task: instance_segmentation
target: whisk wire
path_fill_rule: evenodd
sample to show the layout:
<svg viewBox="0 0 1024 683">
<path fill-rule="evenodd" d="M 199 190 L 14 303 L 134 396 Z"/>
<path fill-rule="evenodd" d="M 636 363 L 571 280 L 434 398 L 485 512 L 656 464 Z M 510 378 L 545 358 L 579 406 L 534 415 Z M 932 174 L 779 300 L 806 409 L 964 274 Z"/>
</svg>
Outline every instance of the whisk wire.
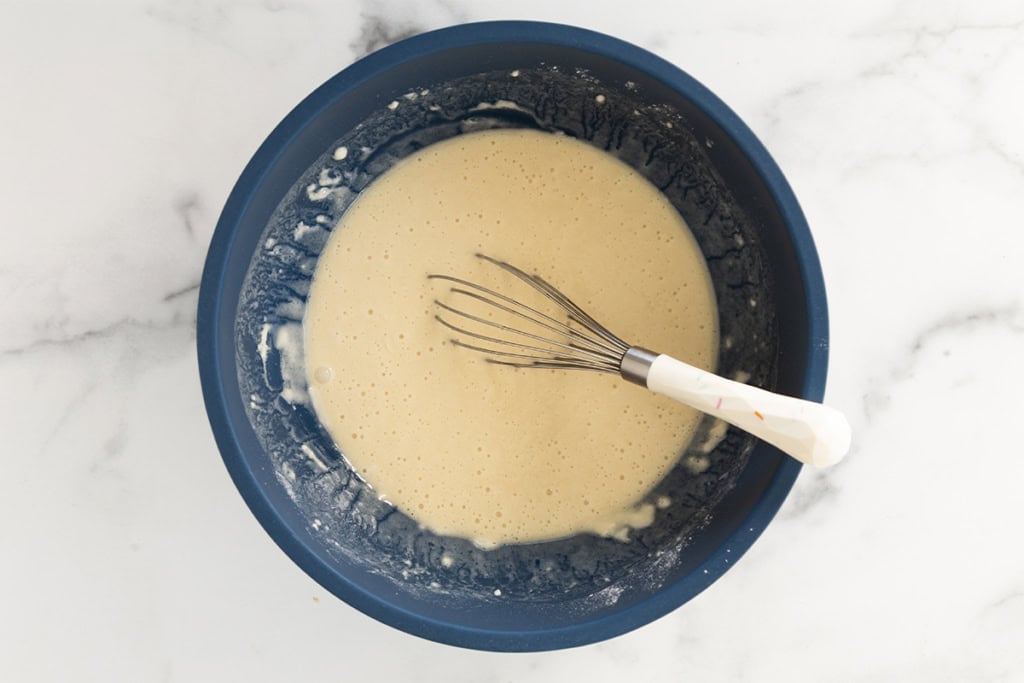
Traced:
<svg viewBox="0 0 1024 683">
<path fill-rule="evenodd" d="M 582 353 L 595 360 L 617 361 L 615 356 L 599 353 L 546 338 L 462 311 L 439 301 L 434 301 L 439 307 L 454 314 L 492 328 L 538 341 L 562 349 L 578 353 Z M 446 327 L 461 334 L 493 343 L 541 353 L 555 354 L 553 349 L 533 346 L 509 340 L 481 334 L 458 326 L 446 320 L 439 315 L 434 318 Z M 480 298 L 481 301 L 497 306 L 499 305 L 484 298 Z"/>
<path fill-rule="evenodd" d="M 614 348 L 595 341 L 569 326 L 552 319 L 553 325 L 492 300 L 481 294 L 459 288 L 450 288 L 452 293 L 466 296 L 524 320 L 534 325 L 565 336 L 576 343 L 565 345 L 535 334 L 471 314 L 436 300 L 438 306 L 456 315 L 493 328 L 565 348 L 586 350 L 603 358 L 613 359 L 620 356 Z M 550 319 L 542 313 L 522 303 L 513 302 L 519 307 L 537 316 Z"/>
<path fill-rule="evenodd" d="M 623 357 L 630 347 L 593 318 L 560 291 L 538 276 L 529 274 L 510 264 L 482 254 L 476 254 L 480 258 L 501 268 L 533 288 L 565 313 L 568 322 L 563 322 L 533 307 L 481 285 L 449 275 L 431 274 L 427 278 L 449 281 L 459 286 L 449 288 L 450 293 L 471 299 L 559 336 L 554 339 L 495 321 L 437 300 L 434 301 L 442 310 L 467 321 L 542 344 L 537 346 L 477 332 L 435 315 L 436 320 L 455 333 L 516 351 L 497 349 L 452 339 L 452 344 L 487 354 L 488 362 L 522 368 L 551 368 L 591 370 L 618 374 Z"/>
<path fill-rule="evenodd" d="M 531 286 L 568 312 L 569 317 L 607 341 L 623 354 L 631 347 L 587 313 L 566 295 L 539 276 L 530 274 L 509 263 L 478 253 L 476 256 L 497 266 L 510 273 Z"/>
<path fill-rule="evenodd" d="M 528 305 L 481 285 L 448 275 L 430 274 L 427 278 L 450 281 L 474 289 L 478 294 L 458 288 L 450 288 L 452 293 L 465 295 L 521 318 L 535 325 L 543 327 L 557 334 L 563 334 L 592 350 L 620 356 L 622 352 L 619 347 L 602 339 L 597 339 L 588 336 L 568 325 Z M 487 298 L 487 296 L 508 304 L 518 310 L 505 306 Z M 444 307 L 453 312 L 467 317 L 460 311 Z"/>
<path fill-rule="evenodd" d="M 518 361 L 501 360 L 490 357 L 486 360 L 490 363 L 521 368 L 583 369 L 610 372 L 617 372 L 615 365 L 608 362 L 588 361 L 578 358 L 555 353 L 546 358 L 539 357 L 532 355 L 487 348 L 471 344 L 456 339 L 451 342 L 457 346 L 487 354 L 493 356 L 522 359 Z"/>
</svg>

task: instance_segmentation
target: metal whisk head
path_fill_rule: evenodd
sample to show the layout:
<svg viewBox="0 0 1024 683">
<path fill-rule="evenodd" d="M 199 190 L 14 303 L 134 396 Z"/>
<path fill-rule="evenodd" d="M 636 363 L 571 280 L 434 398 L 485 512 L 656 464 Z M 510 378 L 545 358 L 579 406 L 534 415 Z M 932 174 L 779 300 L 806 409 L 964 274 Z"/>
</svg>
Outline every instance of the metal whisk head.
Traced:
<svg viewBox="0 0 1024 683">
<path fill-rule="evenodd" d="M 487 354 L 487 362 L 523 368 L 580 369 L 621 374 L 622 360 L 631 347 L 594 319 L 564 294 L 537 275 L 531 275 L 508 263 L 477 253 L 477 257 L 497 266 L 529 285 L 566 314 L 565 322 L 491 289 L 453 276 L 432 273 L 428 278 L 452 282 L 450 293 L 468 303 L 472 300 L 501 312 L 501 319 L 521 321 L 527 329 L 511 326 L 465 310 L 455 305 L 435 300 L 436 305 L 448 316 L 434 315 L 437 321 L 462 337 L 473 339 L 480 343 L 468 343 L 456 337 L 451 340 L 455 345 Z"/>
</svg>

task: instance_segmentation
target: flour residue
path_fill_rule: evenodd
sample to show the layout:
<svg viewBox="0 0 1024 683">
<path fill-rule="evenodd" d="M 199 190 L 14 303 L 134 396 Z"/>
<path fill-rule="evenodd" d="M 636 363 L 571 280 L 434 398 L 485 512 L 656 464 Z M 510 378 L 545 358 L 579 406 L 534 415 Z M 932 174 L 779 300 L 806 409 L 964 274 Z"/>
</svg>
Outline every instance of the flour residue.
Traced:
<svg viewBox="0 0 1024 683">
<path fill-rule="evenodd" d="M 280 355 L 280 367 L 283 384 L 281 395 L 286 401 L 295 404 L 304 404 L 309 402 L 303 352 L 303 331 L 300 323 L 286 323 L 276 327 L 273 332 L 273 341 L 274 347 Z"/>
</svg>

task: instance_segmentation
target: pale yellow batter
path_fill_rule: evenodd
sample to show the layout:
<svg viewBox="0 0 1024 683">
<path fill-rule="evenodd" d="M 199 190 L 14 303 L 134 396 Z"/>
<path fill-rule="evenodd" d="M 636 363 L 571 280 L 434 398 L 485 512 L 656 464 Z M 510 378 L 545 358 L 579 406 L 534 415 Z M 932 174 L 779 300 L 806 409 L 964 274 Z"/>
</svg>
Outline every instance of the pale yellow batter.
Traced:
<svg viewBox="0 0 1024 683">
<path fill-rule="evenodd" d="M 525 293 L 513 280 L 473 256 L 480 251 L 542 275 L 629 343 L 641 345 L 711 370 L 717 351 L 717 314 L 707 269 L 691 234 L 677 212 L 649 182 L 610 155 L 569 138 L 524 129 L 473 133 L 430 146 L 398 164 L 366 189 L 344 216 L 319 259 L 304 322 L 306 364 L 315 411 L 354 468 L 383 497 L 435 532 L 469 538 L 483 546 L 541 541 L 589 531 L 618 537 L 651 521 L 654 507 L 637 505 L 675 463 L 700 418 L 695 411 L 610 375 L 573 371 L 520 370 L 487 364 L 479 354 L 451 345 L 451 333 L 434 320 L 434 298 L 447 299 L 447 284 L 427 279 L 427 273 L 453 274 L 519 296 Z"/>
</svg>

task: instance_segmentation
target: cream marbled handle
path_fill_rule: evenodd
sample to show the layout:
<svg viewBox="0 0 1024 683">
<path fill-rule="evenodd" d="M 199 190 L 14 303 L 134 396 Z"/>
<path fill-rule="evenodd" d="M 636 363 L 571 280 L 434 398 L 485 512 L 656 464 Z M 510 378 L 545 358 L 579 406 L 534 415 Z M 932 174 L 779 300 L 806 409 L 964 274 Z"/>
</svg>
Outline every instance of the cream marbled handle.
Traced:
<svg viewBox="0 0 1024 683">
<path fill-rule="evenodd" d="M 851 440 L 851 428 L 843 414 L 822 404 L 778 394 L 720 377 L 662 354 L 654 360 L 647 376 L 647 386 L 650 390 L 686 404 L 726 421 L 771 444 L 803 463 L 820 467 L 836 464 L 847 454 Z"/>
</svg>

